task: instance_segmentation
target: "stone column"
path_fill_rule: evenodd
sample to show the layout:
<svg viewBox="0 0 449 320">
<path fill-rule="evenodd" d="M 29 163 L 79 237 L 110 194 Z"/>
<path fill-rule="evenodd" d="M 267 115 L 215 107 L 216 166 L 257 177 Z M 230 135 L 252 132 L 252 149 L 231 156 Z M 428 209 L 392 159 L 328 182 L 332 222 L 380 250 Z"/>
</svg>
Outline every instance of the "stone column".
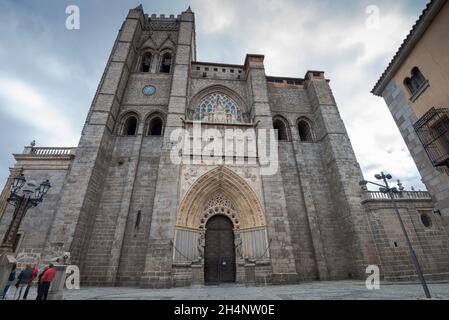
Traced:
<svg viewBox="0 0 449 320">
<path fill-rule="evenodd" d="M 277 171 L 274 175 L 261 175 L 262 189 L 265 207 L 265 213 L 267 222 L 268 234 L 271 239 L 270 246 L 270 255 L 273 273 L 272 279 L 273 283 L 294 283 L 298 281 L 298 277 L 293 252 L 293 248 L 290 236 L 290 229 L 281 173 L 279 167 Z M 251 114 L 258 125 L 256 129 L 273 129 L 271 110 L 269 105 L 265 72 L 263 63 L 264 57 L 260 55 L 247 55 L 245 62 L 245 69 L 247 73 L 247 82 L 249 93 L 251 97 Z"/>
<path fill-rule="evenodd" d="M 82 268 L 83 256 L 86 251 L 95 217 L 97 213 L 106 174 L 113 151 L 113 138 L 121 101 L 134 57 L 136 44 L 140 38 L 144 18 L 144 14 L 141 6 L 130 11 L 120 30 L 88 114 L 76 152 L 76 156 L 69 171 L 63 188 L 61 192 L 59 203 L 46 245 L 45 256 L 51 257 L 65 251 L 71 252 L 73 262 Z"/>
<path fill-rule="evenodd" d="M 315 203 L 315 199 L 313 195 L 313 185 L 309 178 L 310 174 L 303 174 L 307 172 L 306 157 L 302 152 L 301 148 L 298 148 L 299 136 L 296 126 L 291 130 L 292 138 L 292 147 L 294 151 L 295 162 L 297 170 L 298 180 L 302 191 L 301 196 L 303 199 L 307 217 L 308 225 L 312 242 L 314 254 L 313 256 L 317 270 L 319 280 L 327 280 L 329 277 L 329 272 L 326 260 L 325 250 L 322 239 L 323 235 L 319 223 L 319 213 Z"/>
<path fill-rule="evenodd" d="M 204 285 L 204 265 L 201 260 L 200 262 L 196 263 L 194 263 L 191 265 L 192 275 L 192 286 L 200 286 Z"/>
<path fill-rule="evenodd" d="M 366 213 L 361 204 L 361 191 L 358 182 L 364 179 L 353 150 L 343 122 L 341 118 L 333 95 L 323 72 L 310 72 L 306 73 L 306 86 L 319 131 L 324 135 L 319 138 L 322 145 L 322 160 L 328 170 L 327 174 L 330 187 L 329 193 L 339 221 L 341 221 L 340 230 L 342 230 L 341 238 L 351 264 L 348 268 L 348 276 L 362 279 L 366 276 L 365 271 L 367 264 L 379 264 L 377 253 L 374 244 Z"/>
<path fill-rule="evenodd" d="M 256 265 L 255 261 L 245 261 L 244 267 L 245 269 L 245 284 L 248 285 L 254 285 L 255 283 L 255 269 Z"/>
<path fill-rule="evenodd" d="M 173 68 L 171 91 L 169 100 L 167 120 L 161 154 L 153 213 L 144 271 L 141 280 L 141 286 L 157 288 L 172 286 L 172 264 L 174 229 L 179 199 L 179 185 L 181 168 L 180 164 L 172 163 L 170 156 L 172 145 L 170 141 L 170 136 L 173 130 L 184 127 L 181 118 L 185 118 L 190 70 L 190 66 L 194 44 L 194 13 L 189 9 L 181 14 L 180 19 L 178 39 Z"/>
<path fill-rule="evenodd" d="M 50 300 L 62 300 L 63 298 L 63 292 L 65 284 L 66 276 L 66 270 L 67 266 L 65 265 L 54 265 L 53 269 L 54 268 L 56 272 L 56 274 L 51 284 L 47 299 Z"/>
</svg>

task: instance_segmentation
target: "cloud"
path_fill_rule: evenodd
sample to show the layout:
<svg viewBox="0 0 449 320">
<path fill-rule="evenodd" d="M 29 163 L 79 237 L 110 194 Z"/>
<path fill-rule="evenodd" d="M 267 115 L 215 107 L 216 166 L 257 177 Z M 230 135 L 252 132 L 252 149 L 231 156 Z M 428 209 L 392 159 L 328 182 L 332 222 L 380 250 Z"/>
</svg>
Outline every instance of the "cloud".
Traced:
<svg viewBox="0 0 449 320">
<path fill-rule="evenodd" d="M 357 1 L 240 0 L 215 1 L 207 0 L 192 0 L 191 6 L 195 14 L 199 60 L 229 63 L 243 63 L 245 53 L 260 53 L 265 55 L 266 72 L 270 75 L 302 77 L 308 69 L 322 69 L 331 80 L 331 85 L 358 159 L 367 178 L 372 177 L 373 173 L 386 169 L 409 186 L 423 187 L 415 165 L 383 100 L 370 94 L 371 89 L 424 7 L 427 0 L 414 1 L 366 0 Z M 53 145 L 76 145 L 88 108 L 122 19 L 133 5 L 126 5 L 121 1 L 94 4 L 90 1 L 78 0 L 81 11 L 81 30 L 70 32 L 64 29 L 65 5 L 59 1 L 47 2 L 0 0 L 1 43 L 8 44 L 0 47 L 0 59 L 9 63 L 3 64 L 0 76 L 0 119 L 8 119 L 10 127 L 25 128 L 32 137 L 39 136 L 38 143 Z M 147 13 L 181 12 L 189 5 L 178 1 L 155 1 L 145 7 Z M 367 28 L 366 7 L 375 4 L 379 9 L 379 28 Z M 7 139 L 8 147 L 1 156 L 0 163 L 6 163 L 6 155 L 18 149 L 11 145 L 24 143 L 2 131 L 3 143 Z M 109 10 L 107 15 L 96 14 L 104 11 L 102 5 Z"/>
<path fill-rule="evenodd" d="M 382 170 L 387 170 L 408 185 L 424 189 L 417 169 L 383 100 L 369 93 L 372 87 L 416 20 L 421 8 L 417 5 L 415 14 L 410 14 L 405 10 L 409 3 L 402 1 L 393 2 L 389 1 L 344 1 L 339 5 L 330 1 L 299 1 L 279 0 L 258 1 L 254 0 L 218 2 L 224 7 L 218 7 L 205 0 L 195 0 L 193 6 L 197 18 L 198 40 L 207 43 L 207 54 L 216 55 L 212 51 L 223 47 L 227 50 L 240 50 L 241 54 L 250 53 L 261 53 L 265 55 L 266 74 L 297 77 L 302 77 L 306 70 L 320 69 L 326 72 L 326 76 L 331 79 L 331 86 L 358 159 L 367 178 Z M 228 26 L 228 30 L 210 28 L 210 24 L 214 17 L 223 13 L 222 17 L 234 22 Z M 367 22 L 372 16 L 367 10 L 368 6 L 374 4 L 379 11 L 379 22 L 374 28 Z M 231 63 L 238 63 L 243 60 L 243 56 L 233 61 L 224 61 Z M 223 41 L 233 44 L 231 48 L 224 47 Z M 229 57 L 223 53 L 222 58 Z"/>
<path fill-rule="evenodd" d="M 235 22 L 236 9 L 231 2 L 225 1 L 207 1 L 207 4 L 202 1 L 197 1 L 196 3 L 194 2 L 198 9 L 196 16 L 202 16 L 202 23 L 198 26 L 202 32 L 211 34 L 223 32 L 227 32 L 232 26 Z"/>
<path fill-rule="evenodd" d="M 0 75 L 0 111 L 8 115 L 17 121 L 25 123 L 44 133 L 46 142 L 56 145 L 76 144 L 76 140 L 74 138 L 78 136 L 70 120 L 65 116 L 59 112 L 57 106 L 53 105 L 46 97 L 29 85 L 19 80 Z"/>
</svg>

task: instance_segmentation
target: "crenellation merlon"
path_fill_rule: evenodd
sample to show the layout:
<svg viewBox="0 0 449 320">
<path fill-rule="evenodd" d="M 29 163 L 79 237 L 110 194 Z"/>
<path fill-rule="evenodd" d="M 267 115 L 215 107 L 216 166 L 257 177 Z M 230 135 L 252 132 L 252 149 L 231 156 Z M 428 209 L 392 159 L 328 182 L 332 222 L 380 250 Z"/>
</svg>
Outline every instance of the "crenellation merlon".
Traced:
<svg viewBox="0 0 449 320">
<path fill-rule="evenodd" d="M 145 16 L 149 22 L 152 21 L 157 21 L 170 22 L 174 22 L 179 21 L 179 20 L 181 17 L 181 15 L 177 15 L 176 18 L 174 14 L 170 14 L 168 17 L 164 14 L 160 14 L 159 16 L 155 14 L 151 14 L 151 16 L 150 17 L 147 13 Z"/>
</svg>

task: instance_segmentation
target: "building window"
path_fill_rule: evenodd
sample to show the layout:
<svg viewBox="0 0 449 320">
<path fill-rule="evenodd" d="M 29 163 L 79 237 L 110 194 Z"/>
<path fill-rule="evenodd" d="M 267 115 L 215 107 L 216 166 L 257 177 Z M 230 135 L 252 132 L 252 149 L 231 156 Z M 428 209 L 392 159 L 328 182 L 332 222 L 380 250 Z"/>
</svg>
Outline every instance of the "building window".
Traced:
<svg viewBox="0 0 449 320">
<path fill-rule="evenodd" d="M 434 167 L 446 166 L 446 172 L 448 172 L 449 166 L 449 108 L 440 108 L 438 109 L 432 108 L 414 124 L 414 128 L 424 148 Z"/>
<path fill-rule="evenodd" d="M 284 121 L 279 118 L 273 120 L 273 127 L 276 131 L 277 129 L 277 137 L 278 141 L 288 141 L 289 139 L 288 131 L 286 121 Z"/>
<path fill-rule="evenodd" d="M 299 137 L 301 142 L 313 142 L 311 127 L 308 121 L 307 121 L 303 119 L 298 121 L 298 131 Z"/>
<path fill-rule="evenodd" d="M 420 215 L 421 221 L 426 228 L 431 228 L 432 226 L 432 221 L 430 217 L 427 213 L 423 213 Z"/>
<path fill-rule="evenodd" d="M 151 65 L 152 57 L 151 53 L 147 53 L 143 55 L 142 59 L 141 72 L 150 72 L 151 69 Z"/>
<path fill-rule="evenodd" d="M 155 116 L 150 119 L 149 122 L 147 135 L 150 136 L 160 136 L 162 135 L 163 127 L 163 121 L 160 116 Z"/>
<path fill-rule="evenodd" d="M 408 77 L 404 79 L 404 84 L 408 89 L 412 96 L 410 100 L 415 101 L 422 92 L 426 89 L 428 85 L 428 81 L 426 80 L 418 67 L 414 67 L 411 72 L 411 77 Z"/>
<path fill-rule="evenodd" d="M 197 121 L 220 122 L 228 123 L 231 122 L 242 122 L 242 113 L 236 102 L 230 97 L 222 93 L 216 92 L 206 96 L 201 100 L 199 104 L 193 111 L 193 120 Z"/>
<path fill-rule="evenodd" d="M 163 73 L 170 73 L 172 60 L 172 56 L 171 54 L 167 52 L 162 57 L 161 65 L 160 68 L 160 72 Z"/>
<path fill-rule="evenodd" d="M 129 115 L 125 120 L 123 124 L 122 131 L 121 130 L 122 135 L 127 136 L 131 136 L 136 135 L 137 129 L 137 117 L 133 115 Z"/>
</svg>

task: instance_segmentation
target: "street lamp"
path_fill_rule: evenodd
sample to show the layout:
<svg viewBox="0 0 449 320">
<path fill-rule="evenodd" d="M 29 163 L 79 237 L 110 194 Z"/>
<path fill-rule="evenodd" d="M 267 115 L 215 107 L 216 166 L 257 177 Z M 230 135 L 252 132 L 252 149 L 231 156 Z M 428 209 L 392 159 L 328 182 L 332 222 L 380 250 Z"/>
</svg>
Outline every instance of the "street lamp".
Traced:
<svg viewBox="0 0 449 320">
<path fill-rule="evenodd" d="M 10 224 L 0 247 L 0 252 L 12 252 L 14 248 L 14 244 L 19 227 L 28 209 L 36 206 L 43 201 L 43 198 L 51 187 L 49 180 L 46 180 L 36 187 L 35 182 L 31 181 L 27 182 L 23 174 L 18 174 L 13 180 L 10 187 L 10 197 L 6 200 L 15 207 L 11 223 Z"/>
<path fill-rule="evenodd" d="M 399 193 L 396 187 L 390 188 L 387 180 L 392 180 L 392 176 L 389 174 L 384 174 L 382 171 L 381 174 L 376 174 L 375 177 L 378 180 L 383 180 L 384 185 L 369 181 L 366 180 L 360 181 L 359 185 L 363 186 L 369 183 L 380 187 L 379 190 L 380 192 L 388 194 L 394 207 L 396 215 L 399 221 L 408 246 L 409 248 L 413 263 L 419 279 L 422 285 L 424 291 L 427 298 L 431 298 L 430 292 L 428 288 L 420 266 L 417 258 L 412 246 L 408 235 L 398 209 L 396 202 L 393 195 Z"/>
</svg>

